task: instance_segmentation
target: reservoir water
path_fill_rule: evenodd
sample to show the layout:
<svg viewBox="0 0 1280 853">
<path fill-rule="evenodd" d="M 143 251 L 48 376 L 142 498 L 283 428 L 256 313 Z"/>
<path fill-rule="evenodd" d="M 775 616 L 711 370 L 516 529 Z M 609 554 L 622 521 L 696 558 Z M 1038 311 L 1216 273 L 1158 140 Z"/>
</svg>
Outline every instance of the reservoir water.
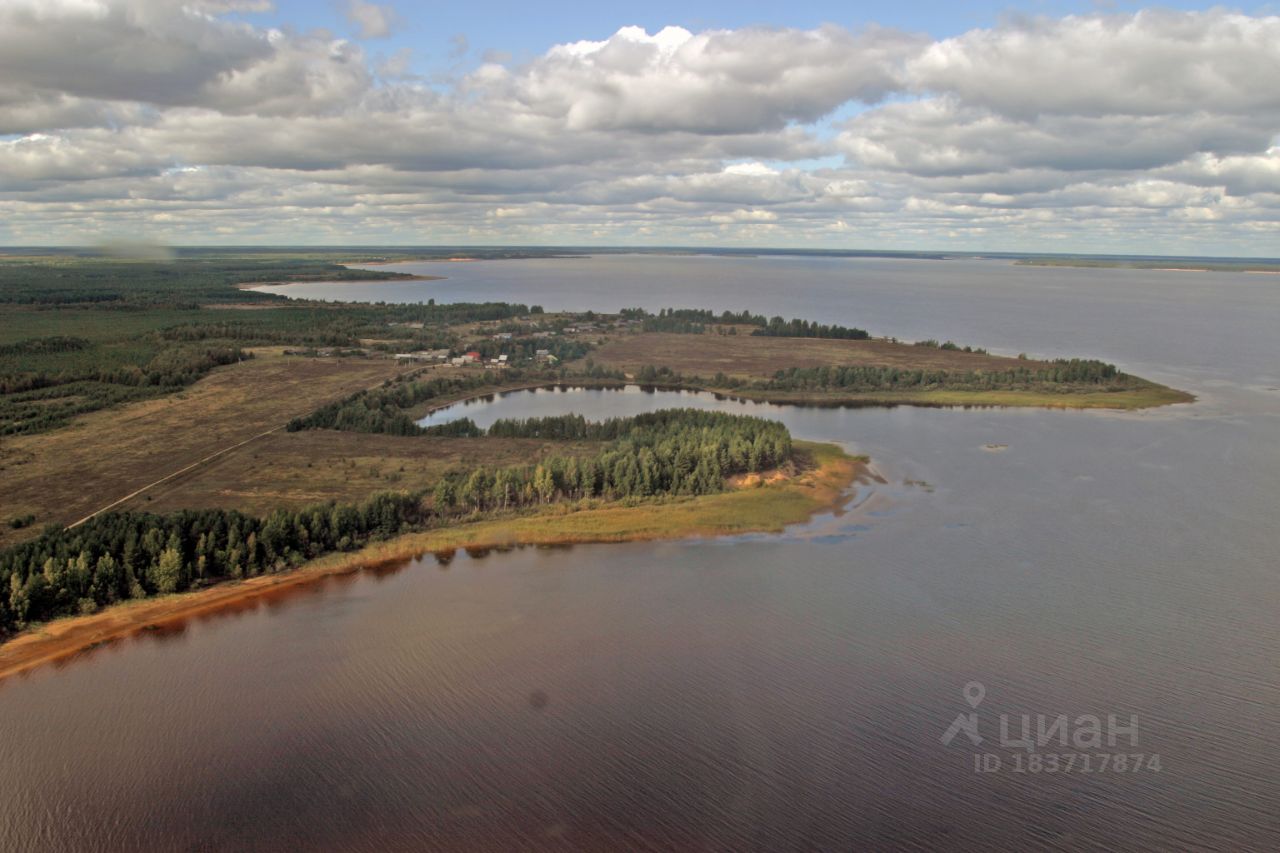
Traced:
<svg viewBox="0 0 1280 853">
<path fill-rule="evenodd" d="M 997 262 L 641 256 L 409 266 L 449 279 L 398 284 L 290 285 L 290 294 L 376 300 L 517 300 L 553 308 L 728 307 L 865 326 L 877 334 L 954 339 L 1008 353 L 1095 356 L 1199 395 L 1199 403 L 1140 413 L 930 409 L 807 409 L 743 404 L 706 395 L 572 389 L 514 393 L 436 413 L 478 421 L 574 411 L 595 419 L 676 405 L 716 407 L 782 419 L 798 437 L 837 441 L 870 457 L 883 482 L 862 490 L 857 507 L 775 536 L 429 556 L 402 565 L 334 579 L 167 632 L 150 632 L 0 685 L 0 845 L 8 849 L 876 849 L 1274 849 L 1280 845 L 1280 596 L 1280 342 L 1280 279 L 1265 275 L 1036 268 Z M 1127 730 L 1115 749 L 1047 745 L 1038 754 L 1088 753 L 1091 766 L 1032 771 L 1025 750 L 1000 744 L 1002 716 L 1018 736 L 1022 719 L 1115 715 Z M 1099 768 L 1101 753 L 1159 756 L 1156 768 Z M 973 713 L 984 743 L 942 738 L 958 716 Z"/>
</svg>

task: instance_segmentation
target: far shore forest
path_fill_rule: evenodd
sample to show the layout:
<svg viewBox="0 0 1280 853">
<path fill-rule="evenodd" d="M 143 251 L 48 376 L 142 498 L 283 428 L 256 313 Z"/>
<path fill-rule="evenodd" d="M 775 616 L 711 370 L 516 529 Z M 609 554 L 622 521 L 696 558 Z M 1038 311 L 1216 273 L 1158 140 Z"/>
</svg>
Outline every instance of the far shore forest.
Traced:
<svg viewBox="0 0 1280 853">
<path fill-rule="evenodd" d="M 876 338 L 866 329 L 731 310 L 622 308 L 617 314 L 553 313 L 522 303 L 308 303 L 243 288 L 258 282 L 396 279 L 393 271 L 348 269 L 339 260 L 375 260 L 379 255 L 206 251 L 154 262 L 76 256 L 0 255 L 0 473 L 17 487 L 0 499 L 6 549 L 0 552 L 0 637 L 58 616 L 89 613 L 109 604 L 292 568 L 322 555 L 405 533 L 558 502 L 598 505 L 714 494 L 733 476 L 794 466 L 791 439 L 784 426 L 760 419 L 680 409 L 593 424 L 575 416 L 498 423 L 483 431 L 466 419 L 427 428 L 417 423 L 431 407 L 498 390 L 552 384 L 643 384 L 803 403 L 1142 406 L 1190 399 L 1099 361 L 1079 358 L 1046 361 L 996 356 L 969 344 Z M 221 454 L 253 452 L 244 477 L 261 468 L 255 437 L 323 432 L 352 436 L 348 452 L 358 453 L 358 434 L 425 442 L 463 464 L 425 466 L 414 482 L 354 483 L 323 504 L 240 507 L 186 504 L 179 493 L 164 512 L 147 511 L 147 484 L 171 476 L 140 459 L 121 475 L 104 460 L 101 477 L 73 484 L 105 505 L 142 485 L 139 495 L 76 526 L 58 491 L 72 488 L 56 459 L 64 435 L 100 443 L 106 455 L 140 420 L 116 415 L 199 394 L 217 376 L 206 404 L 226 410 L 225 438 L 194 439 L 172 462 L 184 471 Z M 308 461 L 280 474 L 300 480 L 319 475 Z"/>
</svg>

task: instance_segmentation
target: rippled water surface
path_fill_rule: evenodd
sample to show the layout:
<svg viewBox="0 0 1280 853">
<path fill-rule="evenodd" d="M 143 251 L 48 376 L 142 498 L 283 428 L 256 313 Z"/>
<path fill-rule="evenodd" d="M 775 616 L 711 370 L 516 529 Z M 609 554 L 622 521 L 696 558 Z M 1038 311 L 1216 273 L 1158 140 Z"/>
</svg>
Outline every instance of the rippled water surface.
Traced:
<svg viewBox="0 0 1280 853">
<path fill-rule="evenodd" d="M 168 633 L 149 633 L 0 686 L 0 846 L 10 849 L 516 849 L 569 847 L 690 849 L 1019 848 L 1275 849 L 1280 843 L 1280 577 L 1275 516 L 1280 497 L 1280 280 L 1273 276 L 1026 268 L 1000 263 L 616 256 L 605 258 L 414 266 L 448 281 L 344 286 L 348 298 L 518 299 L 550 308 L 691 305 L 807 316 L 906 337 L 949 337 L 1002 352 L 1099 356 L 1200 395 L 1200 403 L 1141 413 L 910 409 L 798 409 L 718 401 L 708 395 L 573 390 L 515 393 L 437 414 L 479 421 L 576 410 L 594 419 L 674 405 L 711 406 L 781 418 L 798 437 L 834 440 L 869 456 L 885 482 L 862 490 L 857 508 L 771 537 L 463 554 L 335 579 Z M 1160 771 L 1019 773 L 998 741 L 1000 715 L 1136 715 L 1139 753 L 1160 755 Z M 976 712 L 985 745 L 939 739 L 966 704 L 961 688 L 975 680 L 986 688 Z M 974 754 L 992 751 L 1004 760 L 998 772 L 975 773 Z M 338 286 L 306 285 L 303 293 L 334 295 Z"/>
</svg>

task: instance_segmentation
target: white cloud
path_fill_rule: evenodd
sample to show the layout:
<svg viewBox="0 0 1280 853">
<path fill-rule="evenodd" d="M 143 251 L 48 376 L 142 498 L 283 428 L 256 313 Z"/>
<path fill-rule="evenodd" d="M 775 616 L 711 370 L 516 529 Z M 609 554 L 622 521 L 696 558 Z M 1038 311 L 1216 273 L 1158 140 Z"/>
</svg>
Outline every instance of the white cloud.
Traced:
<svg viewBox="0 0 1280 853">
<path fill-rule="evenodd" d="M 1211 109 L 1216 113 L 1238 115 L 1267 110 L 1273 117 L 1280 108 L 1280 89 L 1262 82 L 1280 78 L 1280 17 L 1252 17 L 1218 10 L 1188 13 L 1150 10 L 1131 15 L 1069 17 L 1059 20 L 1039 19 L 988 30 L 977 30 L 933 44 L 907 64 L 906 80 L 913 91 L 950 94 L 969 106 L 1025 120 L 1048 114 L 1154 116 Z"/>
<path fill-rule="evenodd" d="M 828 25 L 815 30 L 751 29 L 694 34 L 673 26 L 651 35 L 637 27 L 624 27 L 607 40 L 560 45 L 516 72 L 489 70 L 481 82 L 487 90 L 508 95 L 539 115 L 562 119 L 568 130 L 686 131 L 696 133 L 736 133 L 780 129 L 790 122 L 814 122 L 850 100 L 875 101 L 894 89 L 899 64 L 923 45 L 919 38 L 880 29 L 856 33 Z"/>
<path fill-rule="evenodd" d="M 738 209 L 724 214 L 714 214 L 709 217 L 709 221 L 721 224 L 754 223 L 772 223 L 778 220 L 778 214 L 772 211 L 761 209 Z"/>
<path fill-rule="evenodd" d="M 744 163 L 737 163 L 726 166 L 723 170 L 725 174 L 760 177 L 777 175 L 777 171 L 767 165 L 757 162 L 748 162 Z"/>
<path fill-rule="evenodd" d="M 174 242 L 212 239 L 433 242 L 752 241 L 900 246 L 1059 247 L 1122 249 L 1117 240 L 1146 249 L 1271 254 L 1280 228 L 1280 88 L 1280 19 L 1224 12 L 1099 15 L 1015 23 L 940 41 L 879 29 L 622 30 L 604 39 L 566 43 L 517 66 L 498 56 L 450 83 L 429 86 L 408 73 L 407 54 L 372 62 L 357 44 L 325 34 L 266 29 L 224 17 L 225 11 L 259 11 L 262 2 L 234 0 L 0 0 L 0 135 L 0 209 L 0 242 L 82 241 L 84 235 L 137 223 Z M 363 39 L 388 31 L 390 7 L 357 2 L 349 8 Z M 852 105 L 834 132 L 823 122 Z"/>
</svg>

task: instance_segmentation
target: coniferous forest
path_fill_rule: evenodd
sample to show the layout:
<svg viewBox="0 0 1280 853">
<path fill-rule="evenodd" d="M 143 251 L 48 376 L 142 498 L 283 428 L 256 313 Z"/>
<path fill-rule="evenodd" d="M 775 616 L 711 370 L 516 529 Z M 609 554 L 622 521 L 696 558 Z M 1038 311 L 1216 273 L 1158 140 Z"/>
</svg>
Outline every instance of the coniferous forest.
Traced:
<svg viewBox="0 0 1280 853">
<path fill-rule="evenodd" d="M 749 311 L 735 312 L 726 310 L 718 314 L 707 309 L 662 309 L 656 315 L 636 308 L 623 310 L 619 316 L 640 320 L 644 331 L 690 334 L 705 334 L 710 326 L 729 326 L 746 325 L 755 327 L 750 334 L 756 336 L 865 340 L 871 335 L 863 329 L 796 319 L 787 320 L 780 316 L 769 318 Z"/>
<path fill-rule="evenodd" d="M 834 389 L 856 391 L 928 388 L 976 390 L 1065 386 L 1078 386 L 1120 389 L 1132 384 L 1132 378 L 1118 370 L 1115 365 L 1095 360 L 1061 359 L 1034 368 L 1017 367 L 1001 371 L 994 370 L 978 371 L 932 370 L 869 366 L 842 366 L 786 369 L 777 371 L 773 378 L 758 384 L 762 388 L 772 390 Z"/>
</svg>

